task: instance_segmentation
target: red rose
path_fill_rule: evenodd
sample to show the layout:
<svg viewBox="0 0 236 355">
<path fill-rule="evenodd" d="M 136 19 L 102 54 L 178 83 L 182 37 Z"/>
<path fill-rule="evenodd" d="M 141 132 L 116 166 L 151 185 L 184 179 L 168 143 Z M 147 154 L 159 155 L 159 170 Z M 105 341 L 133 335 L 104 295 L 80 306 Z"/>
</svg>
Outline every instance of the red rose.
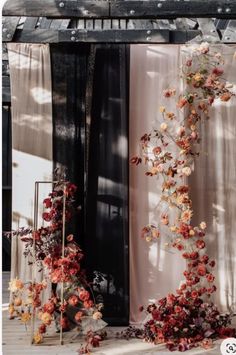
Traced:
<svg viewBox="0 0 236 355">
<path fill-rule="evenodd" d="M 194 299 L 196 299 L 199 295 L 197 291 L 193 290 L 191 293 L 191 297 Z"/>
<path fill-rule="evenodd" d="M 44 204 L 46 208 L 50 208 L 52 205 L 51 199 L 50 198 L 46 198 L 45 200 L 44 198 L 43 204 Z"/>
<path fill-rule="evenodd" d="M 79 300 L 77 296 L 75 295 L 73 295 L 69 297 L 68 301 L 69 305 L 74 306 L 76 306 L 78 304 Z"/>
<path fill-rule="evenodd" d="M 174 311 L 175 309 L 175 313 L 181 313 L 182 309 L 183 308 L 179 306 L 175 306 Z"/>
<path fill-rule="evenodd" d="M 84 301 L 88 301 L 90 297 L 90 295 L 88 291 L 84 290 L 83 290 L 79 292 L 79 296 L 80 300 L 84 302 Z"/>
<path fill-rule="evenodd" d="M 196 243 L 196 247 L 200 249 L 203 249 L 205 246 L 205 242 L 202 240 L 197 240 Z"/>
<path fill-rule="evenodd" d="M 206 274 L 206 268 L 204 264 L 199 264 L 197 268 L 197 272 L 199 276 L 205 276 Z"/>
<path fill-rule="evenodd" d="M 83 304 L 86 309 L 88 309 L 92 307 L 93 305 L 93 301 L 91 300 L 87 300 L 89 301 L 84 301 Z"/>
<path fill-rule="evenodd" d="M 207 274 L 206 278 L 209 283 L 213 282 L 215 278 L 212 274 Z"/>
<path fill-rule="evenodd" d="M 45 212 L 44 212 L 42 216 L 45 221 L 50 222 L 51 220 L 51 215 L 49 213 Z"/>
<path fill-rule="evenodd" d="M 193 252 L 190 254 L 190 258 L 193 260 L 196 260 L 199 256 L 198 252 Z"/>
</svg>

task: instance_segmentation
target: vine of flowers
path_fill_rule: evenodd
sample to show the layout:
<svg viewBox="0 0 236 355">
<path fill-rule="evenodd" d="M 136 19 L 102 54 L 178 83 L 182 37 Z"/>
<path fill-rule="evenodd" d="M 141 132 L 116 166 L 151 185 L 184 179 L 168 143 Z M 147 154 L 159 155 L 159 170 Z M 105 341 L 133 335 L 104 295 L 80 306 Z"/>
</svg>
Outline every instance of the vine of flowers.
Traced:
<svg viewBox="0 0 236 355">
<path fill-rule="evenodd" d="M 181 70 L 181 76 L 185 89 L 178 97 L 176 88 L 168 87 L 163 93 L 164 101 L 176 100 L 176 112 L 169 111 L 168 106 L 160 106 L 161 124 L 149 133 L 145 133 L 140 139 L 142 155 L 131 158 L 131 163 L 135 165 L 144 164 L 147 168 L 146 177 L 163 177 L 161 201 L 164 211 L 160 216 L 160 223 L 162 227 L 150 224 L 143 228 L 141 235 L 147 242 L 154 242 L 160 238 L 164 229 L 170 239 L 168 246 L 178 249 L 187 263 L 187 267 L 183 274 L 185 279 L 177 290 L 175 294 L 170 294 L 155 303 L 148 306 L 146 311 L 150 316 L 150 320 L 146 322 L 142 333 L 145 340 L 155 343 L 165 343 L 169 350 L 185 351 L 199 345 L 207 349 L 211 347 L 214 338 L 221 337 L 235 336 L 235 329 L 229 327 L 231 320 L 230 315 L 221 315 L 218 309 L 211 301 L 211 295 L 216 291 L 214 269 L 216 263 L 206 252 L 206 224 L 203 220 L 196 226 L 192 224 L 193 209 L 189 186 L 186 182 L 188 177 L 192 174 L 194 160 L 199 156 L 200 130 L 201 122 L 211 118 L 211 107 L 216 100 L 227 102 L 235 96 L 232 89 L 233 85 L 224 79 L 224 59 L 222 54 L 205 42 L 198 46 L 188 47 L 184 55 L 184 60 Z M 135 328 L 130 327 L 128 331 L 129 336 L 138 333 Z M 177 212 L 173 215 L 173 208 Z"/>
</svg>

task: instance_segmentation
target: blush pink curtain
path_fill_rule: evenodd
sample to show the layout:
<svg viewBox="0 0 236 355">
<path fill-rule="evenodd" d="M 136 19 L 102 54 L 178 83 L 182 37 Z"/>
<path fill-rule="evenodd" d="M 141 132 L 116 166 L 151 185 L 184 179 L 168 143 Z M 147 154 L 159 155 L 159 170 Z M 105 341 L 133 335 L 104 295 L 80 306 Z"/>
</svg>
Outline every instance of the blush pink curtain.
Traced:
<svg viewBox="0 0 236 355">
<path fill-rule="evenodd" d="M 215 301 L 223 312 L 235 307 L 236 283 L 236 242 L 235 238 L 236 224 L 236 125 L 235 117 L 236 111 L 236 98 L 226 104 L 217 101 L 214 106 L 210 121 L 202 124 L 201 156 L 195 165 L 195 169 L 189 181 L 192 193 L 194 216 L 193 223 L 197 224 L 203 220 L 207 221 L 208 231 L 206 239 L 210 256 L 214 257 L 217 262 L 216 274 L 218 291 L 215 296 Z M 174 292 L 183 278 L 185 263 L 178 252 L 172 252 L 165 247 L 166 238 L 161 239 L 157 244 L 149 244 L 140 238 L 141 230 L 146 224 L 152 223 L 157 224 L 161 213 L 158 204 L 161 191 L 161 180 L 145 177 L 145 169 L 142 165 L 138 167 L 130 166 L 130 322 L 135 323 L 143 322 L 143 314 L 139 312 L 138 308 L 164 296 L 170 292 Z M 159 106 L 163 105 L 162 90 L 169 86 L 180 89 L 180 81 L 177 74 L 182 60 L 181 47 L 176 45 L 131 45 L 130 99 L 130 138 L 129 148 L 131 157 L 139 153 L 139 138 L 157 124 L 158 120 Z M 219 50 L 225 54 L 226 62 L 226 69 L 225 78 L 233 81 L 236 85 L 236 61 L 233 56 L 236 47 L 226 47 L 220 46 Z"/>
<path fill-rule="evenodd" d="M 9 43 L 8 48 L 11 88 L 12 110 L 12 159 L 13 163 L 12 170 L 12 229 L 16 230 L 21 227 L 32 228 L 33 224 L 34 208 L 34 187 L 35 181 L 50 181 L 52 177 L 53 164 L 52 159 L 52 105 L 51 82 L 50 50 L 49 45 L 39 44 Z M 32 268 L 28 264 L 28 259 L 24 257 L 24 244 L 18 237 L 12 237 L 12 244 L 11 278 L 19 277 L 26 282 L 32 280 Z M 39 212 L 41 217 L 43 210 L 43 200 L 51 190 L 51 185 L 41 185 L 39 193 Z M 41 281 L 44 276 L 42 272 L 37 272 L 37 280 Z M 39 226 L 43 223 L 41 218 L 39 218 Z"/>
</svg>

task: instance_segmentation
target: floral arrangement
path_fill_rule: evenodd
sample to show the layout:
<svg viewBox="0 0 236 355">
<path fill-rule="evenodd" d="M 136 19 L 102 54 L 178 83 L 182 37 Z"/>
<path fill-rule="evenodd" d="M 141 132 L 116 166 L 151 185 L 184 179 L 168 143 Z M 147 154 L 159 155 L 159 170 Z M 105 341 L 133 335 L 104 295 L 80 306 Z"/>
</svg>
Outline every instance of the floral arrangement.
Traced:
<svg viewBox="0 0 236 355">
<path fill-rule="evenodd" d="M 25 244 L 25 250 L 24 254 L 29 257 L 29 263 L 32 264 L 33 248 L 35 244 L 35 258 L 38 265 L 38 269 L 46 269 L 46 273 L 45 280 L 40 283 L 24 283 L 18 279 L 11 280 L 9 284 L 9 288 L 12 293 L 12 301 L 9 307 L 10 319 L 17 315 L 26 327 L 32 316 L 33 311 L 40 321 L 38 328 L 34 336 L 34 343 L 38 344 L 43 341 L 43 335 L 54 320 L 58 329 L 61 327 L 63 331 L 69 330 L 76 326 L 80 332 L 86 334 L 86 346 L 81 348 L 81 354 L 89 353 L 89 345 L 99 346 L 99 341 L 103 339 L 103 335 L 99 335 L 92 331 L 96 322 L 96 329 L 102 329 L 107 324 L 101 320 L 103 304 L 96 304 L 90 285 L 86 279 L 85 272 L 81 267 L 81 262 L 84 256 L 82 250 L 76 242 L 72 234 L 67 236 L 64 249 L 62 239 L 63 209 L 63 196 L 65 196 L 65 220 L 68 224 L 73 214 L 73 208 L 77 187 L 69 182 L 58 181 L 53 190 L 43 202 L 46 212 L 43 213 L 42 217 L 45 222 L 48 222 L 48 226 L 40 228 L 30 234 L 28 229 L 22 229 L 14 234 L 20 234 L 22 240 Z M 47 287 L 48 282 L 52 282 L 52 296 L 43 304 L 41 300 L 42 291 Z M 63 302 L 61 302 L 61 292 L 62 282 L 64 290 Z"/>
<path fill-rule="evenodd" d="M 147 242 L 153 242 L 159 239 L 164 229 L 170 240 L 167 245 L 180 251 L 188 266 L 183 274 L 185 278 L 176 292 L 148 306 L 146 310 L 151 319 L 145 323 L 142 335 L 145 340 L 155 343 L 165 343 L 169 350 L 185 351 L 199 345 L 207 349 L 211 347 L 213 339 L 220 337 L 236 336 L 235 329 L 229 327 L 231 319 L 230 315 L 221 315 L 217 308 L 211 301 L 211 296 L 216 290 L 214 283 L 215 278 L 213 271 L 216 263 L 207 255 L 205 237 L 207 224 L 203 221 L 196 226 L 191 223 L 193 213 L 189 187 L 186 181 L 191 174 L 194 160 L 199 154 L 200 132 L 199 128 L 201 121 L 210 119 L 211 113 L 211 107 L 216 100 L 227 102 L 235 95 L 232 89 L 233 85 L 224 80 L 224 59 L 221 53 L 210 47 L 208 43 L 197 45 L 185 47 L 184 61 L 182 66 L 181 73 L 185 88 L 183 93 L 178 96 L 175 88 L 169 87 L 162 93 L 166 101 L 173 99 L 176 101 L 176 111 L 172 112 L 165 106 L 160 107 L 161 122 L 159 127 L 155 128 L 151 133 L 145 133 L 141 138 L 141 156 L 134 156 L 130 162 L 136 165 L 143 164 L 147 167 L 146 176 L 151 177 L 163 177 L 161 201 L 164 211 L 159 218 L 162 226 L 148 225 L 143 228 L 141 235 Z M 124 335 L 134 335 L 138 332 L 131 327 Z M 169 212 L 176 210 L 175 216 Z"/>
</svg>

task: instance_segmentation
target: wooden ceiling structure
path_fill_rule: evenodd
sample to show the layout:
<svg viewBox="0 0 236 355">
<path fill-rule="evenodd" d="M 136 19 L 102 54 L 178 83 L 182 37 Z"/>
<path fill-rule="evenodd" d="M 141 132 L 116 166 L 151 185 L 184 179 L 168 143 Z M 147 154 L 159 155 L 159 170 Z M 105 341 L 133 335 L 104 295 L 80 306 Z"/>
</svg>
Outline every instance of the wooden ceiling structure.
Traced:
<svg viewBox="0 0 236 355">
<path fill-rule="evenodd" d="M 2 13 L 2 35 L 3 47 L 2 84 L 3 103 L 10 104 L 10 85 L 6 44 L 10 42 L 35 43 L 144 43 L 181 44 L 197 38 L 211 41 L 229 43 L 236 43 L 236 0 L 148 0 L 144 1 L 138 0 L 8 0 L 4 5 Z"/>
</svg>

